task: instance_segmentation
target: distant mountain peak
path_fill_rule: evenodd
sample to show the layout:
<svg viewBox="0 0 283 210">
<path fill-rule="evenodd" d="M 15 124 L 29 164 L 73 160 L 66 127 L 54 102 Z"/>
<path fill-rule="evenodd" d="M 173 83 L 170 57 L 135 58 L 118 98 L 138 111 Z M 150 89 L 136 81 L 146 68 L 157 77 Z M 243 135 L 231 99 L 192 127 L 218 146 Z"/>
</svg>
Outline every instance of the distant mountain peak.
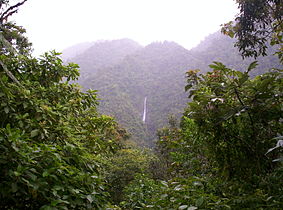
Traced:
<svg viewBox="0 0 283 210">
<path fill-rule="evenodd" d="M 61 56 L 65 61 L 70 59 L 80 54 L 92 46 L 95 42 L 81 42 L 83 43 L 79 43 L 71 46 L 67 48 L 62 51 L 62 56 Z"/>
<path fill-rule="evenodd" d="M 94 42 L 92 42 L 87 46 L 84 45 L 84 50 L 81 50 L 81 48 L 76 48 L 81 45 L 78 45 L 68 48 L 73 50 L 73 56 L 66 59 L 63 51 L 63 59 L 66 61 L 70 60 L 75 63 L 78 63 L 82 70 L 80 79 L 88 77 L 89 74 L 97 72 L 101 69 L 106 67 L 115 65 L 122 61 L 126 56 L 133 54 L 137 51 L 144 48 L 140 44 L 130 39 L 124 38 L 125 39 L 109 40 L 101 40 Z"/>
<path fill-rule="evenodd" d="M 171 41 L 155 41 L 157 42 L 153 42 L 146 46 L 145 48 L 178 48 L 182 49 L 180 48 L 187 50 L 184 47 L 175 42 Z"/>
<path fill-rule="evenodd" d="M 130 51 L 130 54 L 131 53 L 136 50 L 142 48 L 142 46 L 137 42 L 131 39 L 125 38 L 121 38 L 123 39 L 109 40 L 99 40 L 92 42 L 85 42 L 73 45 L 63 50 L 62 55 L 63 60 L 68 61 L 66 60 L 75 59 L 78 57 L 91 53 L 93 51 L 99 51 L 104 48 L 104 49 L 113 50 L 118 50 L 123 51 L 121 50 Z"/>
<path fill-rule="evenodd" d="M 122 39 L 106 40 L 99 40 L 95 42 L 94 43 L 92 47 L 96 46 L 97 45 L 122 45 L 120 46 L 125 45 L 129 45 L 138 47 L 142 47 L 139 43 L 131 39 L 127 38 L 122 38 Z"/>
</svg>

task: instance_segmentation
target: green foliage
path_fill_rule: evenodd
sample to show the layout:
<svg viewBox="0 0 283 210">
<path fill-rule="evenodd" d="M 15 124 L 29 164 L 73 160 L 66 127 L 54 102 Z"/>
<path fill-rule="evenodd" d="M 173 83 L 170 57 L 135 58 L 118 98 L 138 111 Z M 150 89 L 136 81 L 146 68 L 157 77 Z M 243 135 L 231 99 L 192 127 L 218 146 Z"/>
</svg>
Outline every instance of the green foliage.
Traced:
<svg viewBox="0 0 283 210">
<path fill-rule="evenodd" d="M 188 118 L 184 116 L 181 123 L 181 128 L 176 127 L 171 125 L 169 128 L 164 128 L 160 130 L 158 135 L 159 139 L 157 142 L 157 153 L 159 154 L 159 158 L 164 161 L 167 167 L 167 172 L 170 173 L 169 177 L 181 176 L 185 177 L 189 175 L 202 175 L 206 174 L 209 170 L 209 165 L 210 165 L 205 156 L 205 151 L 206 149 L 204 145 L 202 145 L 202 139 L 206 137 L 197 131 L 197 126 L 192 119 Z"/>
<path fill-rule="evenodd" d="M 75 143 L 71 144 L 66 141 L 64 145 L 59 145 L 39 143 L 32 143 L 32 140 L 19 129 L 12 129 L 8 125 L 6 129 L 1 129 L 1 172 L 2 176 L 1 181 L 0 195 L 1 199 L 1 209 L 11 208 L 22 209 L 50 209 L 54 208 L 59 209 L 82 209 L 94 207 L 99 208 L 107 203 L 106 199 L 107 195 L 103 187 L 105 184 L 98 173 L 99 164 L 94 162 L 95 158 L 91 156 L 83 147 Z"/>
<path fill-rule="evenodd" d="M 277 44 L 279 47 L 278 54 L 281 61 L 283 61 L 282 52 L 282 41 L 283 21 L 282 17 L 283 5 L 282 1 L 274 0 L 237 0 L 239 10 L 240 10 L 239 14 L 235 17 L 235 22 L 230 22 L 224 25 L 222 30 L 225 34 L 238 39 L 236 45 L 241 53 L 243 57 L 248 57 L 252 56 L 256 58 L 260 55 L 267 55 L 267 44 L 269 41 L 271 45 Z"/>
<path fill-rule="evenodd" d="M 158 182 L 153 180 L 149 181 L 145 178 L 140 178 L 132 183 L 133 191 L 128 187 L 127 201 L 135 204 L 134 209 L 146 208 L 151 209 L 192 209 L 274 209 L 281 208 L 283 204 L 282 171 L 282 165 L 272 163 L 272 159 L 279 160 L 277 151 L 281 146 L 280 136 L 275 138 L 273 137 L 282 132 L 282 70 L 275 69 L 251 79 L 248 73 L 257 67 L 257 62 L 252 62 L 244 73 L 230 69 L 221 63 L 215 62 L 210 66 L 214 70 L 205 74 L 199 74 L 197 70 L 187 72 L 188 84 L 187 89 L 192 100 L 189 104 L 183 117 L 179 128 L 173 123 L 159 131 L 158 150 L 159 157 L 164 159 L 170 179 Z M 154 195 L 148 195 L 144 189 L 151 189 L 152 187 L 155 191 Z M 200 187 L 195 189 L 195 182 Z M 277 142 L 277 147 L 271 147 Z"/>
<path fill-rule="evenodd" d="M 282 190 L 283 185 L 280 181 L 282 178 L 282 170 L 265 177 L 254 175 L 253 178 L 254 183 L 241 182 L 234 180 L 231 182 L 223 182 L 223 180 L 215 178 L 204 177 L 190 176 L 181 178 L 179 177 L 174 178 L 167 181 L 158 181 L 151 179 L 145 175 L 137 175 L 134 181 L 130 183 L 125 190 L 127 195 L 125 201 L 121 202 L 122 209 L 206 209 L 280 209 L 283 204 Z"/>
<path fill-rule="evenodd" d="M 55 53 L 46 54 L 39 60 L 21 56 L 12 58 L 1 56 L 10 70 L 18 78 L 24 89 L 8 79 L 2 70 L 1 75 L 1 109 L 0 116 L 2 120 L 0 134 L 1 148 L 1 180 L 0 185 L 1 208 L 36 209 L 48 209 L 52 208 L 69 209 L 101 208 L 107 204 L 107 193 L 104 189 L 106 183 L 101 176 L 101 159 L 116 150 L 118 143 L 124 136 L 123 130 L 119 128 L 112 118 L 99 115 L 96 110 L 97 102 L 95 91 L 81 92 L 76 85 L 71 85 L 66 82 L 61 82 L 63 77 L 68 80 L 75 77 L 78 73 L 76 65 L 70 64 L 65 67 Z"/>
<path fill-rule="evenodd" d="M 212 186 L 204 179 L 192 176 L 187 178 L 174 178 L 167 181 L 155 181 L 143 175 L 140 175 L 136 177 L 135 181 L 131 183 L 126 190 L 128 194 L 126 202 L 123 203 L 125 209 L 212 209 L 216 208 L 221 209 L 230 209 L 228 205 L 226 204 L 228 199 L 223 199 L 213 194 L 214 190 Z"/>
<path fill-rule="evenodd" d="M 121 205 L 123 209 L 144 209 L 152 207 L 151 203 L 151 199 L 154 195 L 157 198 L 159 194 L 160 194 L 162 189 L 158 182 L 155 181 L 144 174 L 137 174 L 132 182 L 127 186 L 125 190 L 126 198 L 122 203 L 121 201 Z"/>
<path fill-rule="evenodd" d="M 144 173 L 151 174 L 151 163 L 157 159 L 150 151 L 138 149 L 130 148 L 125 148 L 116 152 L 106 163 L 105 172 L 106 176 L 109 186 L 109 191 L 112 199 L 114 203 L 119 204 L 122 200 L 124 196 L 123 191 L 126 186 L 134 179 L 135 175 L 140 173 Z"/>
<path fill-rule="evenodd" d="M 248 72 L 257 65 L 253 62 L 245 73 L 229 69 L 221 63 L 215 62 L 211 67 L 213 71 L 203 75 L 196 76 L 196 72 L 188 72 L 188 84 L 187 89 L 190 89 L 189 94 L 193 99 L 189 104 L 185 116 L 192 118 L 197 125 L 198 132 L 206 136 L 202 142 L 207 148 L 207 157 L 217 162 L 223 176 L 230 177 L 238 176 L 244 178 L 247 174 L 261 173 L 272 168 L 270 161 L 264 154 L 270 146 L 270 140 L 278 133 L 282 132 L 282 126 L 280 122 L 280 117 L 282 114 L 282 70 L 274 70 L 262 75 L 258 76 L 253 79 L 249 79 Z"/>
</svg>

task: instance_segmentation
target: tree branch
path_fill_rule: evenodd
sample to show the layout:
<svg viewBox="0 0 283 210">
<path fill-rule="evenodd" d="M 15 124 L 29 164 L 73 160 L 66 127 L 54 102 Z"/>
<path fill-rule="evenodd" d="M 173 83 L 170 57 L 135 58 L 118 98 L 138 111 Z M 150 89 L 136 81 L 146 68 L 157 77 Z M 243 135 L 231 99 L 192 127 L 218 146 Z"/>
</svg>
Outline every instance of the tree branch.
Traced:
<svg viewBox="0 0 283 210">
<path fill-rule="evenodd" d="M 7 21 L 8 17 L 12 15 L 18 11 L 16 10 L 9 12 L 7 15 L 2 18 L 1 17 L 1 22 Z"/>
<path fill-rule="evenodd" d="M 13 54 L 17 54 L 17 52 L 9 41 L 6 40 L 1 31 L 0 34 L 0 44 L 2 41 L 2 43 L 7 50 L 11 53 Z"/>
<path fill-rule="evenodd" d="M 241 104 L 244 108 L 246 107 L 240 97 L 237 89 L 235 87 L 234 89 L 235 93 L 237 97 L 237 98 Z M 255 131 L 254 124 L 253 120 L 248 110 L 247 113 L 249 117 L 251 124 L 251 125 L 253 129 L 253 131 Z"/>
<path fill-rule="evenodd" d="M 24 89 L 23 85 L 20 83 L 12 73 L 13 72 L 10 72 L 4 63 L 0 60 L 0 63 L 4 70 L 7 75 L 17 84 L 23 89 Z"/>
<path fill-rule="evenodd" d="M 2 14 L 0 18 L 0 19 L 1 24 L 3 20 L 6 19 L 11 15 L 16 12 L 17 12 L 19 6 L 23 5 L 27 0 L 23 0 L 23 1 L 16 4 L 10 7 L 4 12 Z"/>
</svg>

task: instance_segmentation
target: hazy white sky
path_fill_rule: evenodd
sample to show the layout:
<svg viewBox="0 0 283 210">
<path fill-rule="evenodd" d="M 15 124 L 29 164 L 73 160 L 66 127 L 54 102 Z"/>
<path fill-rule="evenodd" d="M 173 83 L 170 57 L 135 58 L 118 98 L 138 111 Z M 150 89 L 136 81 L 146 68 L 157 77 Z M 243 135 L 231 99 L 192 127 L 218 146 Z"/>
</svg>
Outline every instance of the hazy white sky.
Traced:
<svg viewBox="0 0 283 210">
<path fill-rule="evenodd" d="M 220 29 L 220 25 L 233 19 L 237 13 L 237 7 L 233 0 L 78 0 L 28 0 L 20 9 L 14 18 L 18 24 L 23 26 L 27 29 L 28 35 L 33 44 L 36 54 L 46 51 L 54 49 L 61 51 L 67 47 L 81 42 L 124 38 L 130 38 L 144 45 L 148 44 L 154 41 L 164 41 L 162 40 L 174 41 L 189 49 L 195 46 L 209 34 L 214 32 Z"/>
</svg>

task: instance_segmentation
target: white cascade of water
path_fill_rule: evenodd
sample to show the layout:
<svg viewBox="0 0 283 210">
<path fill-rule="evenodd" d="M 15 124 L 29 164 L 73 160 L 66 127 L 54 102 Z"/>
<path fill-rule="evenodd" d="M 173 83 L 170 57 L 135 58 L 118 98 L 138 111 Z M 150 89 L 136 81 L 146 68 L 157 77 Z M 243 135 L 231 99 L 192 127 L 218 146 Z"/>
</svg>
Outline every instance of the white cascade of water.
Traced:
<svg viewBox="0 0 283 210">
<path fill-rule="evenodd" d="M 147 107 L 146 108 L 147 97 L 145 97 L 144 102 L 144 107 L 143 118 L 142 119 L 145 124 L 146 117 Z"/>
</svg>

